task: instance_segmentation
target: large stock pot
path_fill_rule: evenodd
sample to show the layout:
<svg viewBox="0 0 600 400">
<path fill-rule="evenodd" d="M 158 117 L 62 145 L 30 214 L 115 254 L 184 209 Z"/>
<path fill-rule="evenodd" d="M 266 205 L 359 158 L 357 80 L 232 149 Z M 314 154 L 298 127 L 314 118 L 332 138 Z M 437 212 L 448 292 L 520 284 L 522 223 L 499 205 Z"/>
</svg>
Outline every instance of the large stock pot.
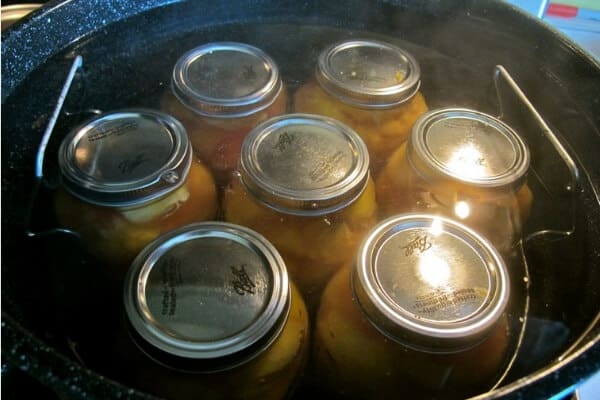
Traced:
<svg viewBox="0 0 600 400">
<path fill-rule="evenodd" d="M 318 52 L 334 40 L 356 37 L 384 38 L 411 51 L 421 65 L 422 89 L 430 108 L 452 106 L 471 107 L 500 117 L 521 133 L 532 152 L 530 182 L 535 198 L 522 243 L 522 273 L 513 283 L 520 329 L 514 341 L 514 354 L 501 379 L 480 398 L 557 398 L 572 391 L 583 380 L 600 369 L 600 122 L 600 64 L 558 32 L 505 3 L 493 1 L 354 1 L 332 2 L 304 1 L 166 1 L 162 0 L 92 1 L 49 2 L 2 34 L 2 338 L 3 388 L 9 396 L 31 392 L 36 384 L 69 398 L 139 398 L 147 396 L 116 381 L 111 375 L 111 360 L 103 357 L 104 339 L 119 318 L 119 283 L 99 280 L 75 237 L 56 229 L 47 194 L 56 181 L 56 148 L 68 129 L 94 112 L 129 107 L 155 107 L 169 82 L 172 65 L 185 50 L 208 41 L 240 41 L 264 48 L 279 64 L 284 81 L 293 89 L 311 77 Z M 80 63 L 61 111 L 54 114 L 73 61 Z M 42 139 L 56 121 L 47 148 Z"/>
</svg>

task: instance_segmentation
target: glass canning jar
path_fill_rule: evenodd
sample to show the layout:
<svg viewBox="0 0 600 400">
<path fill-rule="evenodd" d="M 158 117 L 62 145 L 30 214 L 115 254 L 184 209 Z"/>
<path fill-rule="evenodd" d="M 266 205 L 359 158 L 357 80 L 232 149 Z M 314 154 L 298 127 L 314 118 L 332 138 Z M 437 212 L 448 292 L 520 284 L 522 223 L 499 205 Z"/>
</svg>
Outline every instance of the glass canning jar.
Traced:
<svg viewBox="0 0 600 400">
<path fill-rule="evenodd" d="M 194 150 L 201 160 L 209 166 L 219 186 L 225 185 L 238 160 L 242 141 L 248 132 L 262 121 L 287 112 L 287 91 L 274 60 L 261 50 L 247 44 L 232 42 L 213 42 L 194 48 L 180 57 L 173 69 L 170 91 L 166 92 L 162 102 L 161 108 L 181 121 L 187 130 Z"/>
<path fill-rule="evenodd" d="M 374 40 L 352 39 L 333 44 L 320 53 L 316 67 L 315 78 L 298 89 L 294 95 L 294 112 L 322 114 L 337 119 L 354 129 L 365 141 L 371 157 L 371 168 L 375 175 L 392 151 L 405 141 L 413 124 L 419 116 L 427 110 L 425 98 L 419 90 L 421 79 L 419 64 L 413 56 L 404 50 L 392 44 Z"/>
<path fill-rule="evenodd" d="M 528 147 L 515 131 L 498 119 L 474 110 L 459 108 L 447 108 L 428 112 L 415 123 L 410 138 L 391 155 L 376 181 L 378 205 L 384 217 L 405 212 L 424 212 L 444 215 L 461 221 L 491 240 L 495 247 L 503 253 L 508 252 L 520 237 L 523 224 L 529 214 L 532 201 L 532 193 L 526 182 L 530 159 Z"/>
<path fill-rule="evenodd" d="M 375 224 L 377 211 L 374 184 L 369 174 L 369 156 L 363 141 L 352 129 L 331 118 L 305 114 L 290 114 L 266 121 L 249 134 L 242 146 L 239 174 L 225 190 L 223 202 L 224 217 L 227 221 L 251 227 L 266 236 L 282 254 L 291 275 L 303 294 L 310 311 L 315 305 L 321 290 L 331 275 L 340 267 L 351 260 L 363 236 Z"/>
<path fill-rule="evenodd" d="M 500 255 L 486 240 L 464 225 L 444 217 L 422 214 L 404 214 L 381 222 L 369 234 L 361 246 L 353 268 L 342 268 L 331 280 L 324 291 L 315 324 L 312 371 L 319 384 L 334 394 L 344 398 L 381 399 L 461 398 L 489 388 L 505 367 L 509 350 L 509 325 L 505 310 L 509 296 L 508 272 Z"/>
<path fill-rule="evenodd" d="M 214 218 L 218 205 L 216 188 L 209 170 L 194 157 L 184 128 L 176 119 L 161 112 L 147 109 L 132 109 L 110 112 L 92 119 L 71 131 L 64 139 L 60 147 L 58 159 L 63 183 L 55 195 L 54 208 L 59 223 L 79 233 L 84 247 L 106 265 L 106 271 L 122 276 L 133 259 L 143 247 L 163 233 L 184 224 Z"/>
<path fill-rule="evenodd" d="M 247 228 L 222 222 L 201 222 L 180 228 L 162 236 L 144 249 L 134 261 L 126 277 L 124 288 L 125 323 L 116 345 L 120 374 L 132 386 L 168 399 L 283 399 L 293 391 L 302 374 L 308 351 L 309 322 L 303 299 L 289 279 L 284 262 L 274 247 L 261 235 Z"/>
</svg>

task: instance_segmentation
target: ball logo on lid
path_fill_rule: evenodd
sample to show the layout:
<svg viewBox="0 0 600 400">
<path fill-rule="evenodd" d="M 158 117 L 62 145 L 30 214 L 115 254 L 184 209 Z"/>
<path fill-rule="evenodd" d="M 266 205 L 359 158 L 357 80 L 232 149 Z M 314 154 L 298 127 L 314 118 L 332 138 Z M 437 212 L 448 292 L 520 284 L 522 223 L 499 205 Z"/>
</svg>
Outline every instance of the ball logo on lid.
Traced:
<svg viewBox="0 0 600 400">
<path fill-rule="evenodd" d="M 58 157 L 62 180 L 66 189 L 74 195 L 89 203 L 111 207 L 124 207 L 137 206 L 162 197 L 177 190 L 183 183 L 189 172 L 192 160 L 192 152 L 185 129 L 178 120 L 165 113 L 149 109 L 124 109 L 103 114 L 85 122 L 71 131 L 65 138 L 61 144 Z M 178 175 L 176 180 L 162 179 L 169 173 Z"/>
<path fill-rule="evenodd" d="M 230 281 L 233 286 L 236 293 L 242 296 L 249 294 L 256 294 L 256 284 L 252 280 L 246 270 L 246 264 L 242 264 L 239 268 L 232 266 L 230 268 L 233 275 L 234 279 Z"/>
<path fill-rule="evenodd" d="M 413 239 L 408 242 L 407 245 L 401 247 L 406 251 L 404 253 L 406 257 L 412 255 L 417 250 L 422 253 L 431 248 L 432 244 L 428 238 L 427 235 L 417 236 Z"/>
<path fill-rule="evenodd" d="M 118 168 L 122 174 L 130 174 L 138 167 L 143 163 L 149 161 L 149 157 L 143 152 L 136 155 L 130 159 L 125 159 L 118 164 Z"/>
<path fill-rule="evenodd" d="M 363 243 L 352 274 L 354 292 L 358 302 L 375 327 L 389 337 L 411 347 L 437 352 L 450 352 L 474 345 L 489 332 L 500 317 L 507 303 L 509 288 L 506 266 L 495 249 L 478 234 L 456 221 L 434 215 L 422 214 L 404 214 L 387 219 L 374 228 Z"/>
<path fill-rule="evenodd" d="M 256 127 L 246 138 L 242 147 L 240 168 L 242 181 L 247 190 L 265 205 L 286 213 L 302 215 L 315 215 L 329 213 L 342 208 L 356 199 L 364 189 L 369 177 L 368 166 L 369 160 L 366 146 L 358 134 L 339 122 L 330 118 L 309 114 L 289 114 L 268 120 Z"/>
</svg>

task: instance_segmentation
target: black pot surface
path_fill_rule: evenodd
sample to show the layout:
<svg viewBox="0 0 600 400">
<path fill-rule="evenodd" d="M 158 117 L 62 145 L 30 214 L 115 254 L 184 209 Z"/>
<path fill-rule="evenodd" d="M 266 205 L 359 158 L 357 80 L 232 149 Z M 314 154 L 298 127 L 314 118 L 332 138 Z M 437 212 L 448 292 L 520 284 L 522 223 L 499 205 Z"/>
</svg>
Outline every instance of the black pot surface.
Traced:
<svg viewBox="0 0 600 400">
<path fill-rule="evenodd" d="M 139 398 L 147 396 L 116 382 L 110 374 L 110 360 L 102 359 L 105 335 L 118 323 L 121 297 L 119 282 L 104 282 L 95 276 L 93 262 L 80 248 L 76 238 L 61 233 L 39 234 L 56 226 L 45 188 L 35 194 L 35 166 L 38 147 L 75 56 L 83 56 L 83 68 L 76 76 L 46 151 L 44 182 L 50 186 L 56 182 L 56 147 L 69 128 L 89 116 L 86 110 L 111 110 L 128 107 L 157 107 L 160 96 L 168 85 L 174 61 L 187 49 L 209 41 L 240 41 L 265 49 L 279 64 L 285 81 L 292 89 L 310 78 L 318 51 L 334 40 L 352 37 L 379 38 L 399 44 L 414 54 L 422 68 L 422 90 L 431 108 L 447 106 L 471 107 L 502 117 L 523 135 L 533 152 L 530 184 L 536 198 L 532 215 L 525 228 L 523 279 L 514 284 L 518 304 L 512 311 L 521 316 L 521 335 L 515 343 L 515 357 L 503 380 L 481 397 L 498 398 L 545 399 L 572 391 L 577 384 L 600 369 L 600 144 L 600 65 L 558 32 L 504 3 L 488 1 L 347 1 L 343 2 L 293 1 L 184 1 L 134 0 L 125 2 L 76 0 L 62 3 L 52 1 L 2 33 L 2 331 L 3 389 L 23 393 L 7 378 L 18 377 L 27 387 L 31 376 L 51 391 L 75 398 Z M 554 144 L 510 90 L 497 66 L 503 65 L 556 136 Z M 37 234 L 28 238 L 27 230 Z"/>
</svg>

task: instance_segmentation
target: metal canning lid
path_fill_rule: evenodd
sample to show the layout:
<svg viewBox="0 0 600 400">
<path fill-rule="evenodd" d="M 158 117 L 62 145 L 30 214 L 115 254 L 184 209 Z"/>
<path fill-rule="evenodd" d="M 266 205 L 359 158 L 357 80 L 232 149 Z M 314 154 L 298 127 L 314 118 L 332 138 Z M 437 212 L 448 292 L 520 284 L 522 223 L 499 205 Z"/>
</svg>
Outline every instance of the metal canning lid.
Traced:
<svg viewBox="0 0 600 400">
<path fill-rule="evenodd" d="M 101 206 L 118 207 L 136 206 L 161 197 L 180 187 L 185 181 L 192 162 L 192 150 L 184 127 L 174 118 L 161 112 L 145 109 L 126 109 L 103 114 L 86 122 L 70 132 L 61 143 L 58 159 L 63 183 L 66 189 L 76 196 L 87 202 Z"/>
<path fill-rule="evenodd" d="M 331 118 L 308 114 L 289 114 L 268 120 L 254 128 L 245 139 L 242 146 L 240 168 L 242 183 L 253 196 L 265 205 L 283 213 L 297 215 L 322 215 L 342 209 L 360 196 L 368 183 L 369 175 L 369 158 L 366 146 L 358 134 L 347 126 Z"/>
<path fill-rule="evenodd" d="M 415 170 L 426 179 L 446 178 L 481 187 L 503 189 L 520 187 L 525 180 L 530 161 L 529 149 L 519 135 L 503 122 L 489 115 L 474 110 L 459 108 L 448 108 L 431 111 L 420 117 L 414 125 L 408 142 L 407 155 L 409 161 Z"/>
<path fill-rule="evenodd" d="M 125 279 L 124 304 L 131 332 L 136 342 L 150 357 L 174 369 L 194 371 L 215 371 L 228 369 L 252 359 L 268 347 L 283 329 L 290 308 L 290 292 L 287 272 L 283 261 L 276 249 L 261 235 L 245 227 L 222 222 L 204 222 L 193 224 L 174 230 L 151 243 L 135 259 Z"/>
<path fill-rule="evenodd" d="M 505 264 L 496 250 L 483 238 L 474 231 L 459 223 L 447 218 L 423 214 L 404 214 L 383 221 L 371 231 L 361 246 L 352 275 L 352 282 L 355 297 L 367 317 L 380 332 L 406 346 L 423 351 L 438 353 L 448 353 L 464 350 L 481 342 L 494 327 L 504 311 L 509 297 L 508 273 Z"/>
<path fill-rule="evenodd" d="M 281 91 L 282 83 L 278 68 L 273 59 L 261 50 L 247 44 L 231 42 L 215 42 L 203 45 L 188 51 L 178 60 L 173 70 L 171 86 L 173 92 L 183 105 L 200 115 L 225 118 L 246 116 L 264 109 L 273 103 Z"/>
<path fill-rule="evenodd" d="M 335 97 L 349 104 L 364 108 L 390 108 L 408 100 L 416 94 L 420 86 L 420 68 L 416 60 L 412 55 L 400 48 L 391 44 L 373 40 L 348 40 L 333 45 L 324 50 L 319 57 L 316 72 L 316 76 L 322 88 Z"/>
</svg>

